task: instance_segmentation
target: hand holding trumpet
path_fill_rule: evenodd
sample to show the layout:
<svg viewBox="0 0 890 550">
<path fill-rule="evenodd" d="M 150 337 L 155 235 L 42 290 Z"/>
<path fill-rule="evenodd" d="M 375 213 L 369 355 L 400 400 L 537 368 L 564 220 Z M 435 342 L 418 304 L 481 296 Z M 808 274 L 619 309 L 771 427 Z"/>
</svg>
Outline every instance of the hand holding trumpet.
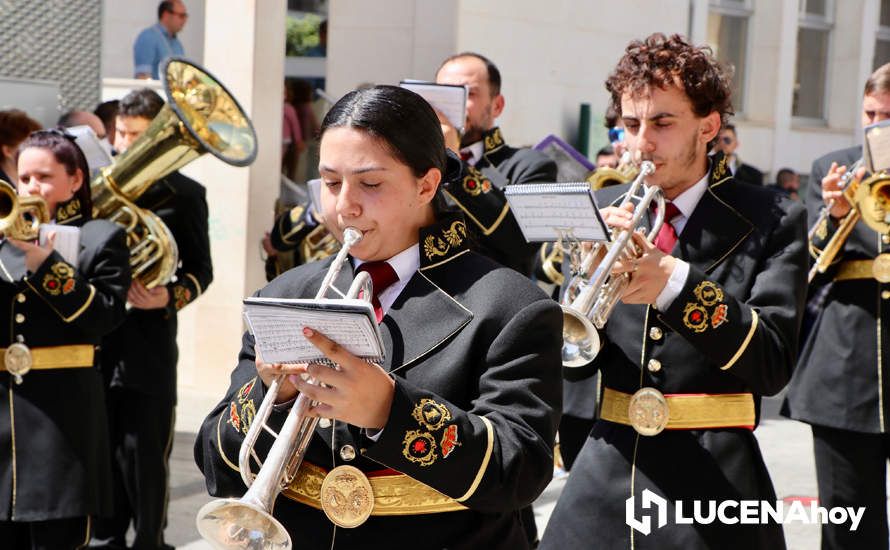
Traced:
<svg viewBox="0 0 890 550">
<path fill-rule="evenodd" d="M 352 354 L 322 334 L 309 328 L 303 328 L 303 335 L 329 359 L 339 366 L 338 370 L 316 363 L 288 365 L 263 363 L 258 357 L 256 364 L 259 376 L 268 387 L 277 376 L 286 375 L 280 386 L 276 402 L 281 403 L 291 400 L 301 391 L 317 403 L 307 411 L 308 416 L 332 418 L 360 427 L 374 429 L 382 429 L 388 420 L 394 392 L 395 381 L 378 365 L 370 363 Z M 308 378 L 318 381 L 320 385 L 309 383 Z"/>
<path fill-rule="evenodd" d="M 630 274 L 630 280 L 621 297 L 622 301 L 629 304 L 654 304 L 657 297 L 665 287 L 674 268 L 676 259 L 664 253 L 647 240 L 641 232 L 634 231 L 632 238 L 633 246 L 639 254 L 633 257 L 625 256 L 616 261 L 611 272 L 613 276 L 625 273 Z M 629 203 L 621 207 L 607 207 L 599 211 L 605 223 L 611 227 L 622 229 L 632 229 L 632 216 L 635 206 Z"/>
</svg>

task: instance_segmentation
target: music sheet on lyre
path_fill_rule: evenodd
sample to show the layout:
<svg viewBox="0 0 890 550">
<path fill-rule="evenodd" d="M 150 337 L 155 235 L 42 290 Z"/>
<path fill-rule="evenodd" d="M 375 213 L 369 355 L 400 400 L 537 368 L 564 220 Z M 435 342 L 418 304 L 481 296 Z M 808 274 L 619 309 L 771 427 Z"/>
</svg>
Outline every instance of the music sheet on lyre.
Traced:
<svg viewBox="0 0 890 550">
<path fill-rule="evenodd" d="M 245 317 L 255 340 L 255 346 L 264 361 L 270 363 L 305 363 L 324 359 L 323 355 L 302 334 L 303 327 L 310 327 L 331 339 L 356 356 L 379 360 L 383 357 L 383 347 L 371 305 L 359 300 L 329 300 L 325 303 L 314 303 L 309 300 L 280 300 L 256 298 L 245 299 Z"/>
<path fill-rule="evenodd" d="M 608 240 L 607 231 L 599 215 L 591 195 L 589 191 L 579 192 L 559 192 L 554 188 L 555 192 L 525 193 L 508 193 L 507 197 L 514 214 L 528 242 L 545 242 L 558 240 L 560 236 L 568 235 L 579 240 L 588 241 Z"/>
</svg>

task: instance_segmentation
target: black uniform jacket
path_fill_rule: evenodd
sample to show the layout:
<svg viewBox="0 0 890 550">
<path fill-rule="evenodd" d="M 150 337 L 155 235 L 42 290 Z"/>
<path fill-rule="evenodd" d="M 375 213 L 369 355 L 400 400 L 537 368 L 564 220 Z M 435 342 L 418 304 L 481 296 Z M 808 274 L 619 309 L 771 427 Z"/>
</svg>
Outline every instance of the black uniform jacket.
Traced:
<svg viewBox="0 0 890 550">
<path fill-rule="evenodd" d="M 37 521 L 107 513 L 111 512 L 110 456 L 102 377 L 97 367 L 33 370 L 24 375 L 22 384 L 18 386 L 4 369 L 0 377 L 0 520 Z M 78 265 L 76 269 L 54 251 L 34 274 L 27 273 L 22 252 L 4 240 L 0 245 L 0 326 L 0 347 L 5 348 L 22 336 L 24 344 L 31 348 L 80 344 L 99 345 L 103 337 L 124 319 L 126 294 L 130 281 L 129 257 L 123 231 L 106 220 L 93 220 L 81 226 Z"/>
<path fill-rule="evenodd" d="M 812 284 L 819 286 L 830 284 L 812 330 L 804 347 L 793 379 L 788 390 L 784 412 L 793 418 L 817 425 L 868 433 L 887 433 L 890 364 L 884 357 L 890 345 L 890 303 L 882 294 L 890 290 L 890 284 L 882 284 L 873 278 L 833 281 L 841 261 L 873 258 L 882 253 L 890 252 L 890 245 L 882 240 L 882 236 L 860 220 L 855 226 L 833 264 L 826 273 L 817 277 Z M 832 162 L 849 167 L 861 157 L 861 148 L 855 147 L 827 154 L 814 162 L 806 197 L 809 222 L 815 225 L 823 202 L 821 196 L 821 180 L 828 172 Z M 837 229 L 837 220 L 830 220 L 815 233 L 810 252 L 817 255 Z"/>
<path fill-rule="evenodd" d="M 759 410 L 759 396 L 777 394 L 789 380 L 796 356 L 798 329 L 804 306 L 806 283 L 805 221 L 803 207 L 770 190 L 739 184 L 730 177 L 721 158 L 711 170 L 709 186 L 684 227 L 671 254 L 691 264 L 688 280 L 667 311 L 661 312 L 650 306 L 618 304 L 605 327 L 606 344 L 593 363 L 584 368 L 566 369 L 568 378 L 600 372 L 602 386 L 630 394 L 646 386 L 667 394 L 752 393 Z M 669 522 L 647 536 L 634 532 L 635 548 L 784 548 L 782 525 L 678 525 L 673 521 L 674 501 L 708 500 L 775 499 L 775 494 L 752 430 L 741 428 L 698 430 L 666 430 L 655 436 L 639 436 L 632 427 L 599 419 L 579 456 L 545 532 L 542 548 L 630 548 L 631 530 L 625 522 L 625 500 L 634 495 L 639 518 L 642 492 L 647 489 L 667 499 Z M 616 201 L 628 186 L 609 187 L 596 194 L 600 206 Z"/>
<path fill-rule="evenodd" d="M 166 308 L 147 310 L 130 308 L 123 324 L 106 338 L 103 344 L 102 365 L 112 387 L 122 387 L 165 400 L 176 401 L 177 330 L 177 312 L 201 295 L 211 283 L 213 275 L 208 230 L 208 211 L 205 189 L 202 185 L 178 172 L 174 172 L 148 189 L 137 201 L 137 205 L 155 212 L 170 229 L 177 244 L 180 262 L 173 282 L 167 285 L 171 299 Z"/>
<path fill-rule="evenodd" d="M 542 153 L 533 149 L 509 147 L 505 142 L 499 128 L 495 127 L 483 135 L 484 150 L 483 156 L 473 167 L 464 162 L 462 179 L 445 184 L 444 190 L 449 199 L 461 209 L 466 217 L 471 234 L 478 250 L 501 264 L 512 268 L 530 277 L 534 268 L 535 256 L 541 245 L 537 243 L 527 243 L 503 193 L 505 185 L 556 181 L 557 171 L 555 162 Z"/>
<path fill-rule="evenodd" d="M 327 469 L 347 463 L 367 472 L 388 468 L 401 472 L 460 502 L 468 509 L 423 515 L 373 516 L 357 529 L 336 529 L 334 548 L 527 548 L 518 510 L 533 501 L 551 480 L 553 464 L 552 447 L 559 418 L 561 382 L 560 375 L 561 319 L 559 307 L 527 279 L 465 248 L 466 227 L 461 221 L 440 223 L 425 229 L 420 241 L 421 265 L 380 324 L 386 351 L 384 368 L 392 372 L 396 383 L 390 417 L 378 441 L 369 440 L 358 428 L 337 421 L 329 428 L 317 427 L 305 461 Z M 265 392 L 256 374 L 253 338 L 245 333 L 238 366 L 232 374 L 229 392 L 203 423 L 195 448 L 196 461 L 206 477 L 209 493 L 219 496 L 241 496 L 246 489 L 237 470 L 238 450 L 249 423 Z M 292 533 L 295 547 L 330 549 L 335 529 L 322 512 L 279 496 L 273 512 Z M 259 296 L 314 297 L 332 259 L 328 259 L 291 269 L 258 292 Z M 338 288 L 346 289 L 354 276 L 347 263 L 338 278 Z M 341 451 L 348 445 L 356 450 L 356 459 L 344 462 Z M 435 423 L 422 413 L 435 409 Z"/>
<path fill-rule="evenodd" d="M 740 163 L 737 167 L 733 177 L 737 181 L 754 185 L 763 185 L 763 172 L 751 165 L 744 163 Z"/>
</svg>

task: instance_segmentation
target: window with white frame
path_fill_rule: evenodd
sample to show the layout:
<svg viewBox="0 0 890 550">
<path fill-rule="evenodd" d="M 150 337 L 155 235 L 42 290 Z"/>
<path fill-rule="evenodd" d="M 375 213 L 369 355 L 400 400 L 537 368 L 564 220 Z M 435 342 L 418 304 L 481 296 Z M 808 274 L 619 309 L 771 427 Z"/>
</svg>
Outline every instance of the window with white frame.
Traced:
<svg viewBox="0 0 890 550">
<path fill-rule="evenodd" d="M 797 45 L 797 54 L 793 94 L 792 115 L 799 118 L 824 120 L 827 118 L 825 110 L 826 101 L 828 60 L 833 19 L 834 2 L 830 0 L 799 0 L 799 11 Z"/>
<path fill-rule="evenodd" d="M 879 25 L 876 34 L 876 38 L 873 62 L 873 69 L 876 69 L 890 61 L 890 0 L 881 0 L 880 9 Z"/>
<path fill-rule="evenodd" d="M 732 86 L 732 101 L 734 109 L 737 114 L 744 111 L 744 91 L 747 66 L 748 33 L 750 17 L 752 13 L 751 0 L 710 0 L 709 7 L 707 33 L 707 43 L 713 50 L 718 60 L 733 69 Z"/>
</svg>

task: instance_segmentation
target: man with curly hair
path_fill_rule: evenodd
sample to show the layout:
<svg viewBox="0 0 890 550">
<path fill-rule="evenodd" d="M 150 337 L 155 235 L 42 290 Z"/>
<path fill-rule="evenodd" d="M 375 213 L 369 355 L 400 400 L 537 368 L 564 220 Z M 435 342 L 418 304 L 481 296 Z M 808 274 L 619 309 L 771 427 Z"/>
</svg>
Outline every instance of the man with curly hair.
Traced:
<svg viewBox="0 0 890 550">
<path fill-rule="evenodd" d="M 661 189 L 666 200 L 665 222 L 652 244 L 637 233 L 632 238 L 642 252 L 633 259 L 615 263 L 613 276 L 629 276 L 629 283 L 602 334 L 604 345 L 590 364 L 565 371 L 573 379 L 601 373 L 600 416 L 581 450 L 545 533 L 541 549 L 587 548 L 784 549 L 782 526 L 778 523 L 752 524 L 742 512 L 739 501 L 767 501 L 775 507 L 776 495 L 753 433 L 758 421 L 761 396 L 775 394 L 785 386 L 794 366 L 797 332 L 804 305 L 807 265 L 803 208 L 781 195 L 734 181 L 722 155 L 710 159 L 707 154 L 731 110 L 729 78 L 708 49 L 694 46 L 681 37 L 655 34 L 630 44 L 606 84 L 626 129 L 626 144 L 637 161 L 652 161 L 656 171 L 645 182 Z M 608 226 L 630 229 L 630 208 L 617 206 L 629 186 L 603 188 L 596 197 Z M 721 516 L 715 518 L 717 506 L 728 501 Z"/>
</svg>

